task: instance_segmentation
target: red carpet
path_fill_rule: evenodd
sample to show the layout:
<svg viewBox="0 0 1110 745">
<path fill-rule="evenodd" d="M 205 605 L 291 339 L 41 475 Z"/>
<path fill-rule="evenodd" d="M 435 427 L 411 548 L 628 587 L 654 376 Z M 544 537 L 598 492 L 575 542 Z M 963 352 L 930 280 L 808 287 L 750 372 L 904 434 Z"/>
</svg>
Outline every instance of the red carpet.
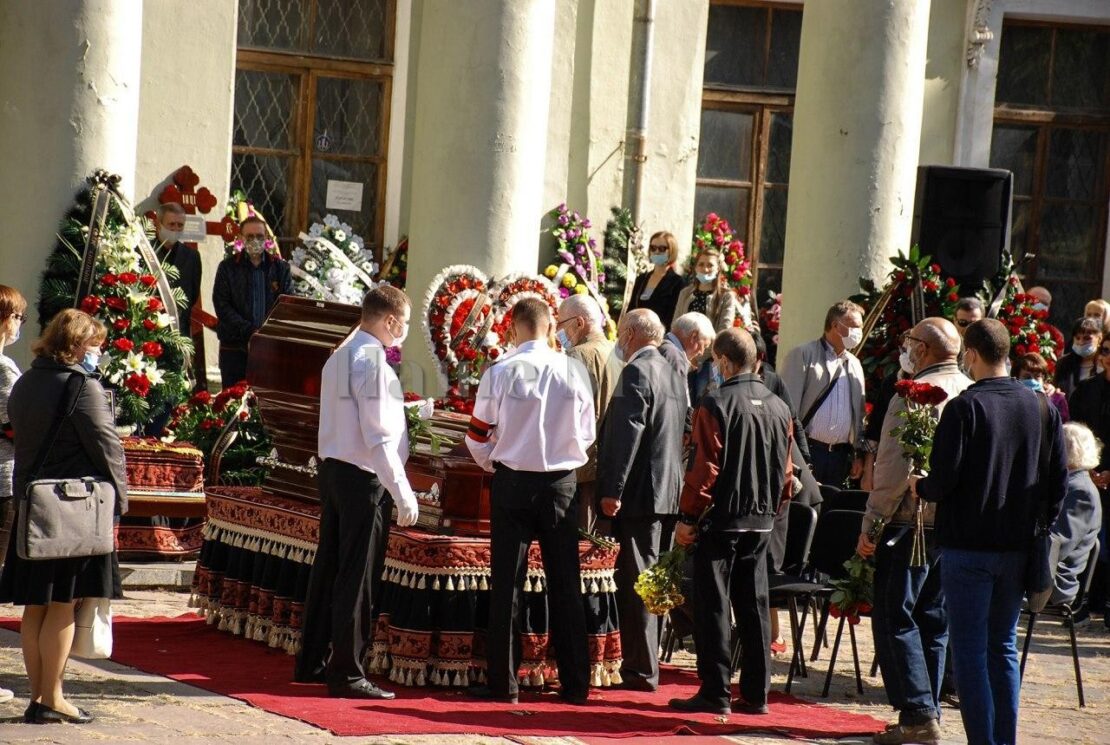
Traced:
<svg viewBox="0 0 1110 745">
<path fill-rule="evenodd" d="M 247 702 L 261 709 L 330 730 L 337 735 L 420 734 L 453 734 L 611 737 L 683 735 L 721 735 L 760 731 L 791 737 L 843 737 L 872 733 L 883 729 L 881 720 L 809 703 L 783 694 L 772 693 L 770 716 L 730 715 L 725 723 L 710 714 L 682 715 L 667 708 L 668 699 L 693 695 L 698 681 L 694 673 L 664 667 L 662 687 L 654 694 L 620 691 L 593 691 L 587 707 L 564 706 L 555 694 L 524 693 L 518 706 L 477 702 L 454 690 L 390 688 L 398 693 L 396 701 L 375 703 L 327 698 L 324 686 L 291 683 L 293 657 L 214 629 L 193 614 L 176 618 L 115 618 L 114 661 Z M 0 626 L 17 631 L 18 619 L 0 619 Z"/>
</svg>

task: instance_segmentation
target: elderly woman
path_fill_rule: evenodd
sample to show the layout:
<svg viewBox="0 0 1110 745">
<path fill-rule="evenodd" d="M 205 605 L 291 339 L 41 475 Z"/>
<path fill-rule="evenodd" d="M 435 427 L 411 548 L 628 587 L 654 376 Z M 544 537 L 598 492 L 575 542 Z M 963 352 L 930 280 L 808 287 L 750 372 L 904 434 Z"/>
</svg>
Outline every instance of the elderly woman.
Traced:
<svg viewBox="0 0 1110 745">
<path fill-rule="evenodd" d="M 676 301 L 683 286 L 683 280 L 674 270 L 679 255 L 679 244 L 674 235 L 665 231 L 660 231 L 651 236 L 649 243 L 649 260 L 653 266 L 652 271 L 640 274 L 635 280 L 630 301 L 626 309 L 648 308 L 656 312 L 664 326 L 668 331 L 675 314 Z"/>
<path fill-rule="evenodd" d="M 32 349 L 36 356 L 29 370 L 16 382 L 9 400 L 9 411 L 15 436 L 14 493 L 21 496 L 31 478 L 74 478 L 91 477 L 109 480 L 116 489 L 116 514 L 126 511 L 124 457 L 107 394 L 93 373 L 106 337 L 105 326 L 81 310 L 66 309 L 54 317 Z M 0 581 L 0 601 L 25 606 L 21 626 L 22 651 L 30 685 L 31 702 L 24 714 L 25 721 L 39 723 L 87 723 L 94 717 L 66 700 L 61 687 L 74 635 L 74 608 L 76 599 L 112 597 L 112 554 L 32 561 L 21 559 L 12 540 Z M 31 474 L 41 449 L 45 447 L 57 415 L 65 417 L 38 473 Z"/>
<path fill-rule="evenodd" d="M 1069 474 L 1067 492 L 1060 512 L 1051 529 L 1051 536 L 1059 555 L 1055 576 L 1055 588 L 1049 602 L 1054 604 L 1072 602 L 1078 593 L 1079 580 L 1086 568 L 1090 554 L 1102 525 L 1102 510 L 1099 493 L 1090 476 L 1090 470 L 1099 466 L 1101 445 L 1089 428 L 1081 424 L 1070 422 L 1063 427 L 1067 452 Z"/>
<path fill-rule="evenodd" d="M 1101 299 L 1095 299 L 1086 304 L 1084 310 L 1084 316 L 1098 321 L 1101 325 L 1104 331 L 1110 324 L 1110 303 Z"/>
<path fill-rule="evenodd" d="M 1072 343 L 1071 350 L 1060 358 L 1057 364 L 1055 374 L 1055 383 L 1057 388 L 1069 397 L 1082 381 L 1096 376 L 1099 371 L 1098 356 L 1099 346 L 1103 339 L 1103 329 L 1102 322 L 1090 317 L 1083 317 L 1074 322 L 1071 334 Z"/>
</svg>

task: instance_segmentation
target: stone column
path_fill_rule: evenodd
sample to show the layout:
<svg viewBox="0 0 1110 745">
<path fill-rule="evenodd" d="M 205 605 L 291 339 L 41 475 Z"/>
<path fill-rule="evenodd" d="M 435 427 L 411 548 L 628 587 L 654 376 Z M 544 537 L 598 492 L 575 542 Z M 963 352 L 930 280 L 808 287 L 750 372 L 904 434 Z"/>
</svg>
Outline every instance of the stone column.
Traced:
<svg viewBox="0 0 1110 745">
<path fill-rule="evenodd" d="M 3 282 L 19 289 L 33 305 L 37 301 L 39 277 L 55 240 L 56 227 L 86 176 L 99 167 L 121 175 L 123 193 L 133 196 L 138 120 L 143 4 L 124 0 L 37 0 L 33 2 L 0 2 L 0 163 L 4 163 L 4 178 L 0 180 L 0 221 L 5 227 L 0 247 L 0 264 L 4 266 Z M 35 325 L 27 324 L 23 340 L 10 349 L 19 363 L 28 364 L 30 343 L 37 335 Z"/>
<path fill-rule="evenodd" d="M 430 281 L 445 265 L 471 263 L 492 276 L 537 269 L 547 133 L 555 10 L 554 0 L 428 0 L 413 7 L 413 33 L 419 35 L 415 82 L 415 128 L 411 142 L 412 164 L 408 289 L 413 302 L 414 330 L 405 346 L 406 385 L 432 394 L 438 387 L 430 355 L 419 327 L 424 293 Z M 421 380 L 414 363 L 424 372 Z"/>
<path fill-rule="evenodd" d="M 792 151 L 784 276 L 784 308 L 780 348 L 783 352 L 820 334 L 826 309 L 835 301 L 858 291 L 858 276 L 880 279 L 889 269 L 888 256 L 909 248 L 920 139 L 930 1 L 823 0 L 806 4 L 803 20 Z"/>
</svg>

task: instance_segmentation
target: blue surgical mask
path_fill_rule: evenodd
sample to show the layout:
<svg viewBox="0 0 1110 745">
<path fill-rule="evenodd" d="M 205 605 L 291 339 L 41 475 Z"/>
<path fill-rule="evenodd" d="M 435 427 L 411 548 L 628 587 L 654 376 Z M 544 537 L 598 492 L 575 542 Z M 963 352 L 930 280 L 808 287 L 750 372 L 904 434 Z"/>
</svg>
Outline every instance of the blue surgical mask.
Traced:
<svg viewBox="0 0 1110 745">
<path fill-rule="evenodd" d="M 13 344 L 20 339 L 21 331 L 21 325 L 17 322 L 15 325 L 14 330 L 11 337 L 7 340 L 6 344 Z"/>
<path fill-rule="evenodd" d="M 559 329 L 556 334 L 559 343 L 564 351 L 569 351 L 574 345 L 566 333 L 564 329 Z"/>
<path fill-rule="evenodd" d="M 701 283 L 711 283 L 717 278 L 718 274 L 709 273 L 705 274 L 701 273 L 696 273 L 697 280 Z"/>
<path fill-rule="evenodd" d="M 655 266 L 663 266 L 669 263 L 669 254 L 658 254 L 652 253 L 649 257 L 650 262 Z"/>
<path fill-rule="evenodd" d="M 1039 393 L 1043 393 L 1044 389 L 1043 384 L 1039 379 L 1027 378 L 1019 380 L 1023 385 L 1032 390 Z"/>
<path fill-rule="evenodd" d="M 1047 311 L 1049 307 L 1042 302 L 1037 302 L 1032 305 L 1033 310 L 1038 311 Z"/>
<path fill-rule="evenodd" d="M 711 381 L 715 386 L 719 387 L 723 384 L 724 380 L 723 376 L 717 364 L 712 362 L 711 369 Z"/>
<path fill-rule="evenodd" d="M 1092 356 L 1096 352 L 1097 346 L 1093 342 L 1086 344 L 1073 343 L 1072 348 L 1073 352 L 1084 358 Z"/>
<path fill-rule="evenodd" d="M 84 356 L 80 364 L 86 370 L 91 373 L 96 371 L 97 369 L 100 357 L 100 353 L 89 350 L 85 352 Z"/>
</svg>

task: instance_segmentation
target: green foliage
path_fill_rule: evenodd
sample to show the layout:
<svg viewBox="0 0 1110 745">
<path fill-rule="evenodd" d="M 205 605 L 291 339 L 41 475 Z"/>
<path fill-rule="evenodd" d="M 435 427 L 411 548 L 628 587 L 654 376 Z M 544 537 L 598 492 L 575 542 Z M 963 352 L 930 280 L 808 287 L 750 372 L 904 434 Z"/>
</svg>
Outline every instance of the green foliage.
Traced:
<svg viewBox="0 0 1110 745">
<path fill-rule="evenodd" d="M 217 441 L 227 425 L 234 420 L 237 436 L 223 454 L 220 462 L 218 478 L 220 484 L 236 486 L 260 485 L 268 472 L 256 459 L 269 453 L 272 443 L 264 429 L 253 394 L 245 384 L 238 384 L 222 391 L 214 397 L 206 391 L 197 392 L 186 403 L 176 407 L 169 429 L 174 440 L 191 443 L 204 454 L 206 460 L 211 459 Z"/>
<path fill-rule="evenodd" d="M 602 264 L 604 269 L 605 281 L 601 289 L 608 302 L 611 315 L 615 320 L 623 310 L 624 294 L 627 283 L 634 280 L 637 274 L 647 269 L 646 259 L 642 254 L 640 243 L 640 231 L 634 223 L 630 211 L 622 207 L 611 207 L 611 217 L 605 227 Z M 634 251 L 634 265 L 630 268 L 627 263 L 630 243 Z"/>
</svg>

